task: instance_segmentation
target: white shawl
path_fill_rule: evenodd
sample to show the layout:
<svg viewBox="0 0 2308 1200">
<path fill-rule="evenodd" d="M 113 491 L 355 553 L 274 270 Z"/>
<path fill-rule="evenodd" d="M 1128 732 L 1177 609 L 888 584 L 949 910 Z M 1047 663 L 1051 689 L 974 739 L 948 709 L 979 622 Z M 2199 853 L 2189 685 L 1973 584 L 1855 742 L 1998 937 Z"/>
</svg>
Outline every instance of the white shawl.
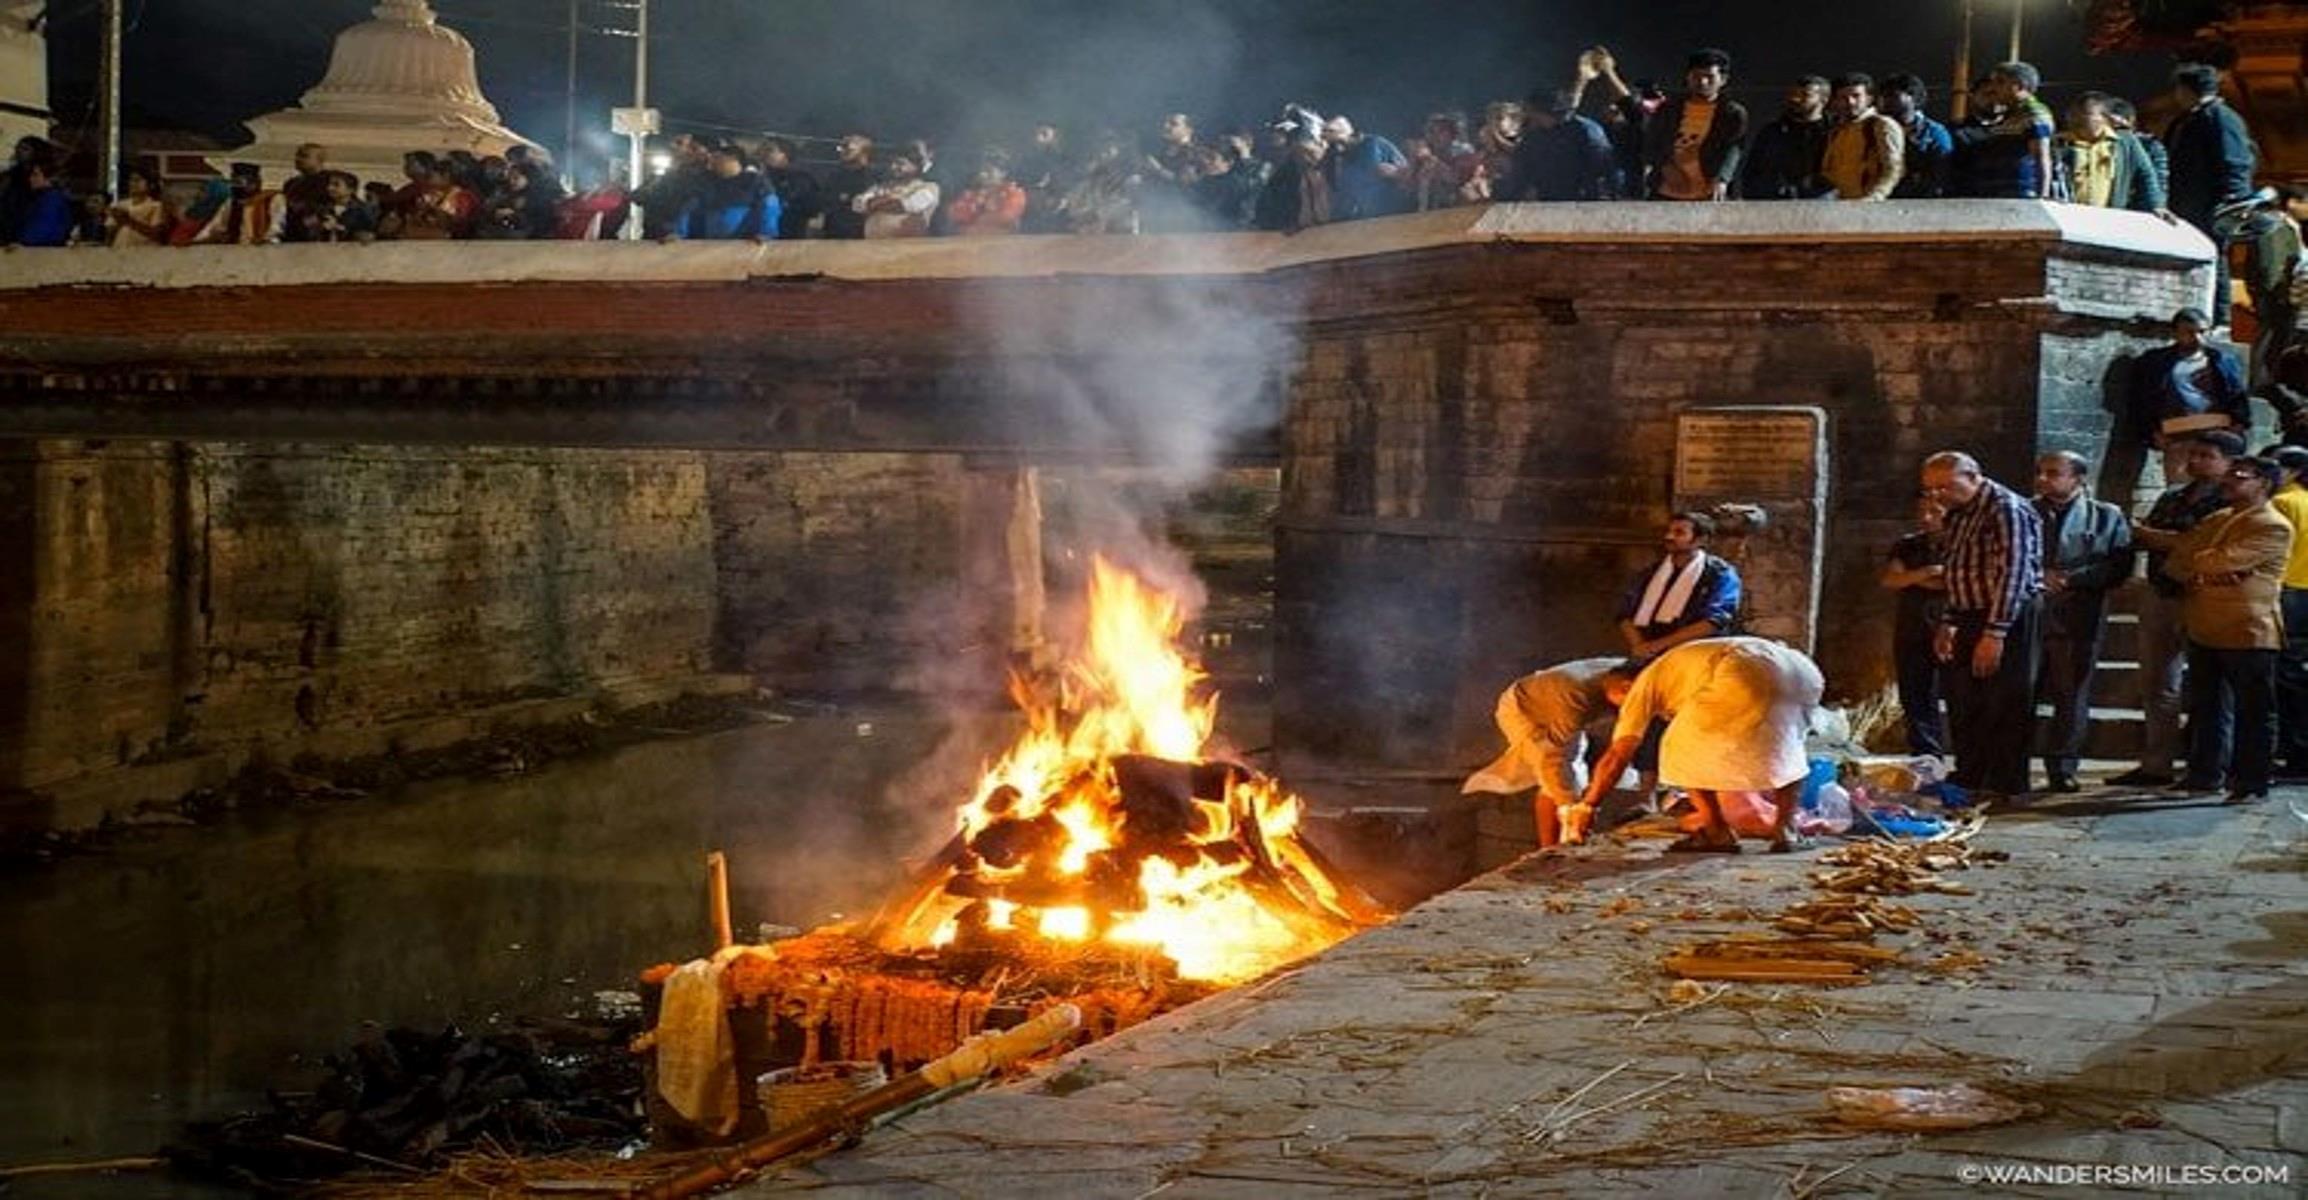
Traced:
<svg viewBox="0 0 2308 1200">
<path fill-rule="evenodd" d="M 1672 556 L 1663 557 L 1649 580 L 1632 621 L 1639 628 L 1669 622 L 1682 622 L 1694 590 L 1709 561 L 1710 555 L 1699 551 L 1679 573 L 1675 570 Z"/>
</svg>

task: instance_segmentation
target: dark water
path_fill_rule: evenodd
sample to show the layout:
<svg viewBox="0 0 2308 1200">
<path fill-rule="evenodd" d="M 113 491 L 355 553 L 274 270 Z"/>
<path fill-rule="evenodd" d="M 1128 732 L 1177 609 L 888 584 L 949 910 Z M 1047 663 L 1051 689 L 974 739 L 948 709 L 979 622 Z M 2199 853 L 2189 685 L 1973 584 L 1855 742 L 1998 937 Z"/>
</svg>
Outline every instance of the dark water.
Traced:
<svg viewBox="0 0 2308 1200">
<path fill-rule="evenodd" d="M 503 781 L 433 783 L 391 799 L 376 797 L 201 829 L 157 831 L 53 868 L 0 879 L 0 1166 L 145 1154 L 175 1136 L 182 1122 L 260 1105 L 265 1087 L 301 1087 L 314 1056 L 354 1041 L 363 1022 L 484 1026 L 497 1015 L 575 1013 L 597 989 L 629 989 L 637 969 L 707 950 L 702 852 L 726 850 L 741 938 L 760 920 L 805 925 L 871 902 L 902 875 L 902 856 L 937 838 L 956 799 L 949 789 L 1003 733 L 995 719 L 956 739 L 929 717 L 848 714 L 641 746 Z M 93 1179 L 20 1180 L 10 1197 L 204 1195 L 161 1177 Z"/>
</svg>

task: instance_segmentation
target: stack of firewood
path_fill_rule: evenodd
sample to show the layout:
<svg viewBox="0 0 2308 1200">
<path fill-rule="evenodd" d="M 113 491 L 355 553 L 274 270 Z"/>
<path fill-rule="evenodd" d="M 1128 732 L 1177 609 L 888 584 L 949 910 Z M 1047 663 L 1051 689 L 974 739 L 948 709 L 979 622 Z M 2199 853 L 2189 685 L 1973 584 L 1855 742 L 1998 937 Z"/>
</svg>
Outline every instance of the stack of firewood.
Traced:
<svg viewBox="0 0 2308 1200">
<path fill-rule="evenodd" d="M 1945 872 L 1967 869 L 1976 861 L 1984 861 L 2001 856 L 1978 850 L 1971 842 L 1984 827 L 1985 818 L 1975 816 L 1932 838 L 1910 842 L 1873 841 L 1854 843 L 1827 852 L 1821 861 L 1843 870 L 1814 874 L 1814 882 L 1824 890 L 1835 893 L 1883 896 L 1928 893 L 1972 895 L 1970 887 L 1942 878 Z"/>
</svg>

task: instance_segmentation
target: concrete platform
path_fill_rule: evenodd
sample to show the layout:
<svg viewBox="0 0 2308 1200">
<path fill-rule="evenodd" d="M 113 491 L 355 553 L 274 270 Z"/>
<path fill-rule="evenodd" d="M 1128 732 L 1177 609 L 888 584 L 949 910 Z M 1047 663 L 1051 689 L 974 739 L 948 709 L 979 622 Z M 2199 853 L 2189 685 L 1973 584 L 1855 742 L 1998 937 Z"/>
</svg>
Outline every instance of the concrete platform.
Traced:
<svg viewBox="0 0 2308 1200">
<path fill-rule="evenodd" d="M 2255 808 L 2094 794 L 1994 816 L 1982 844 L 2010 852 L 2010 862 L 1968 872 L 1976 896 L 1919 898 L 1927 932 L 1893 940 L 1913 961 L 1846 990 L 1744 984 L 1696 1008 L 1672 1005 L 1659 959 L 1686 941 L 1764 929 L 1762 918 L 1809 897 L 1815 856 L 1667 857 L 1649 840 L 1530 857 L 1474 881 L 1308 963 L 1079 1052 L 1019 1084 L 956 1100 L 871 1134 L 862 1146 L 752 1187 L 866 1196 L 1045 1197 L 1655 1194 L 1677 1196 L 2102 1194 L 2106 1188 L 1979 1182 L 1973 1171 L 2165 1167 L 2164 1180 L 2123 1194 L 2298 1196 L 2308 1176 L 2308 851 L 2307 792 L 2293 791 Z M 1922 1138 L 1848 1132 L 1823 1115 L 1827 1087 L 1976 1083 L 2043 1106 L 2040 1116 L 2003 1128 Z M 1959 948 L 1985 957 L 1984 968 L 1935 972 L 1928 961 Z M 2181 1170 L 2229 1171 L 2206 1187 L 2182 1183 Z M 2239 1171 L 2289 1172 L 2289 1182 L 2240 1183 Z"/>
</svg>

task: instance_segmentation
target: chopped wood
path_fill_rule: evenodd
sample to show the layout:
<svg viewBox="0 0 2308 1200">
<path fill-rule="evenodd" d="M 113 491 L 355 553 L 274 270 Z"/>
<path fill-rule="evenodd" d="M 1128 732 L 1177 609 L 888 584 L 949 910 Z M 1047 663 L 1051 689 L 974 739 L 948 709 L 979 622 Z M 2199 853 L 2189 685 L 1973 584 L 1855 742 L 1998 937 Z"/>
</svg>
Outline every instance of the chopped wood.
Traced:
<svg viewBox="0 0 2308 1200">
<path fill-rule="evenodd" d="M 1900 961 L 1900 952 L 1866 943 L 1827 938 L 1742 938 L 1697 944 L 1685 948 L 1663 961 L 1666 970 L 1685 979 L 1745 982 L 1780 982 L 1849 984 L 1867 981 L 1869 968 Z"/>
<path fill-rule="evenodd" d="M 1724 982 L 1791 983 L 1837 986 L 1854 985 L 1867 982 L 1869 977 L 1847 963 L 1788 960 L 1768 965 L 1723 964 L 1700 960 L 1670 960 L 1667 967 L 1686 978 Z"/>
</svg>

